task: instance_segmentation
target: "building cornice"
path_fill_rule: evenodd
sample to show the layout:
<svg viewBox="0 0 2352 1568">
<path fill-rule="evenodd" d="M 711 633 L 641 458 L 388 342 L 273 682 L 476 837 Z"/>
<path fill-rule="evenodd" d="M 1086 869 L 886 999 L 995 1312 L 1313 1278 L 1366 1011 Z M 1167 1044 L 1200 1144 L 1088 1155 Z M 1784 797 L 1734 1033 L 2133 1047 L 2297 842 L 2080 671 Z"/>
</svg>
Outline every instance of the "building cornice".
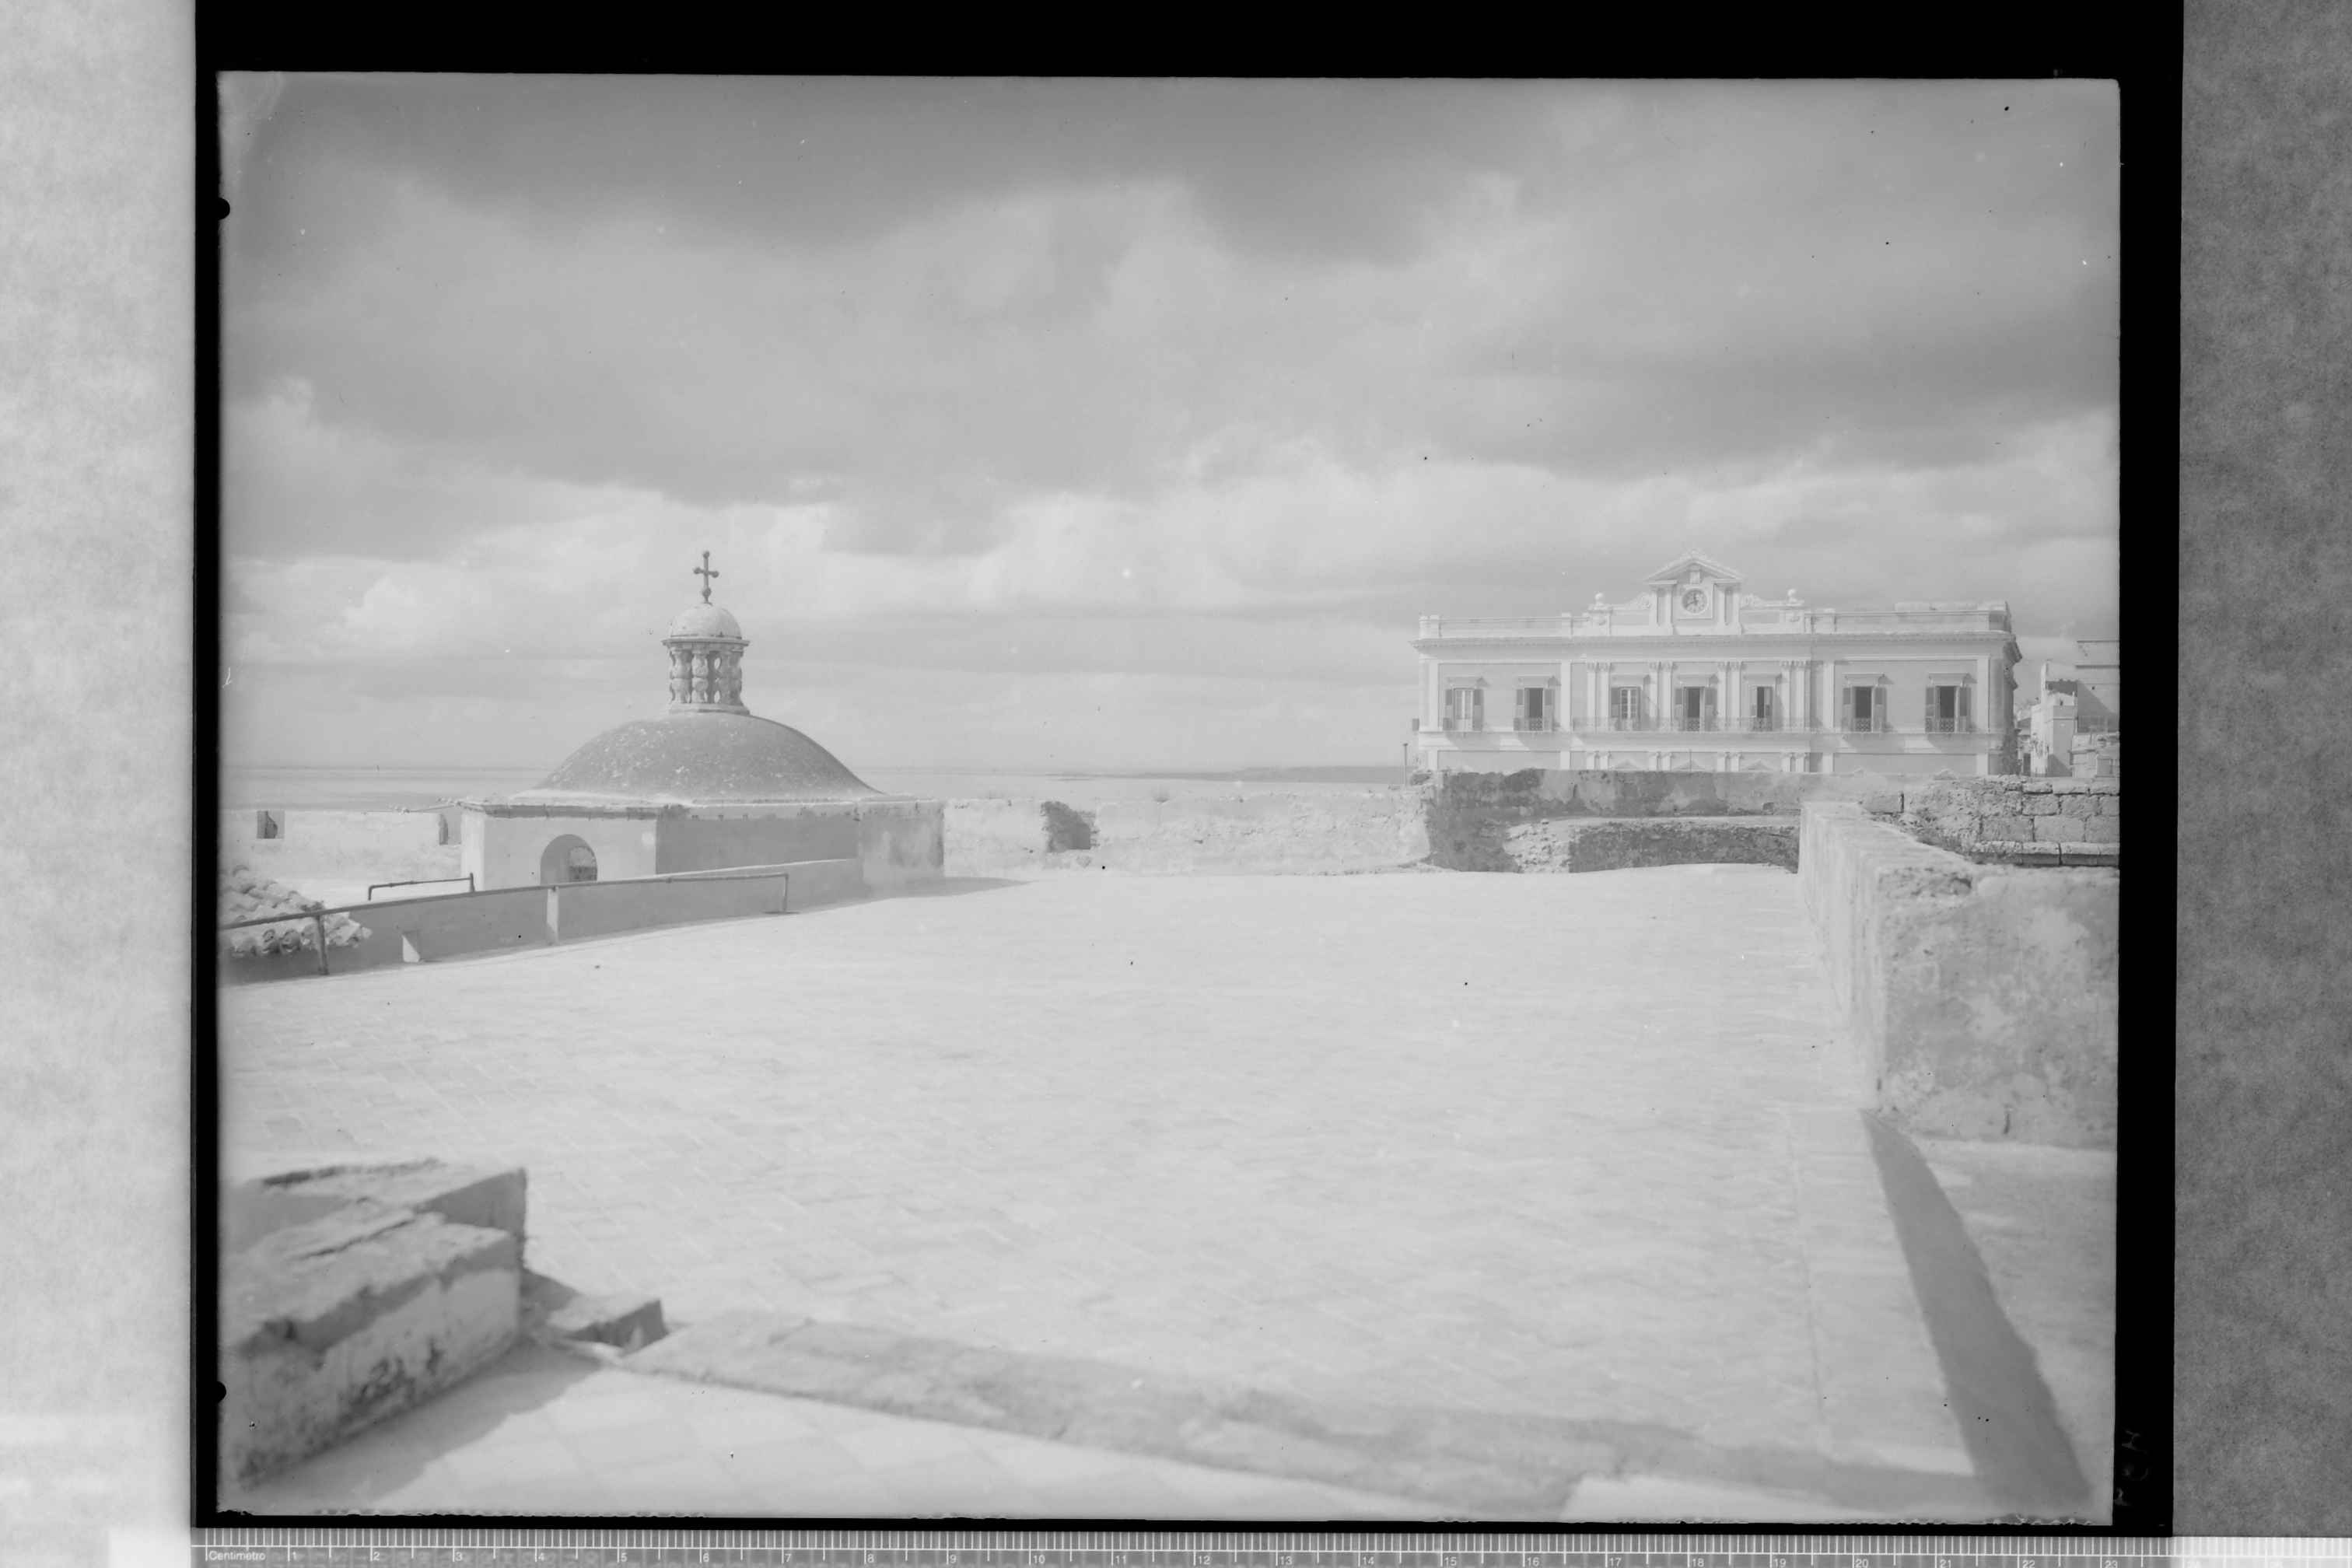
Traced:
<svg viewBox="0 0 2352 1568">
<path fill-rule="evenodd" d="M 1998 650 L 2015 646 L 2012 633 L 1990 627 L 1979 630 L 1922 629 L 1876 629 L 1849 633 L 1726 632 L 1639 635 L 1627 633 L 1559 636 L 1538 633 L 1455 634 L 1412 639 L 1412 647 L 1424 656 L 1496 649 L 1500 658 L 1541 658 L 1568 656 L 1633 660 L 1668 657 L 1698 659 L 1734 657 L 1790 658 L 1847 657 L 1879 644 L 1906 647 L 1927 643 L 1958 644 Z"/>
</svg>

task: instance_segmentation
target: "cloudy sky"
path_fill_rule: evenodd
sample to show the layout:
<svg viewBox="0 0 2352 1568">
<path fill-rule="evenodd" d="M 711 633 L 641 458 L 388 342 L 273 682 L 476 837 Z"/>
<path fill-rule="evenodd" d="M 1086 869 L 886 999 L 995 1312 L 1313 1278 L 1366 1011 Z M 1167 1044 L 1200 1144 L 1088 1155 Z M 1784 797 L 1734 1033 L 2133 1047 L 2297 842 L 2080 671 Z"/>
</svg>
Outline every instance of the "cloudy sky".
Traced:
<svg viewBox="0 0 2352 1568">
<path fill-rule="evenodd" d="M 699 590 L 689 569 L 708 548 L 747 636 L 746 700 L 866 768 L 1199 767 L 1396 761 L 1412 715 L 1416 614 L 1533 615 L 1622 597 L 1687 543 L 1817 605 L 2005 597 L 2030 659 L 2069 658 L 2074 637 L 2116 636 L 2117 95 L 2106 84 L 1040 83 L 293 77 L 224 80 L 224 740 L 233 763 L 550 766 L 598 729 L 667 703 L 661 629 Z"/>
</svg>

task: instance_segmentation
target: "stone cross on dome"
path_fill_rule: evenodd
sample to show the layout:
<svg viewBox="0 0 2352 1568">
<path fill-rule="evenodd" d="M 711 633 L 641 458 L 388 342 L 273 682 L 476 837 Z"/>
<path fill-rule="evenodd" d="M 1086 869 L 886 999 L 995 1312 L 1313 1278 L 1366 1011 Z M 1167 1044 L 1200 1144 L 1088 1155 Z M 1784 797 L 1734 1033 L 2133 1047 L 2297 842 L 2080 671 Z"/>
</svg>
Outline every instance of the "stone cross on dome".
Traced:
<svg viewBox="0 0 2352 1568">
<path fill-rule="evenodd" d="M 669 655 L 670 714 L 748 714 L 741 697 L 741 656 L 748 644 L 734 616 L 711 602 L 711 581 L 721 574 L 709 564 L 710 552 L 704 551 L 701 565 L 689 570 L 703 579 L 701 603 L 689 605 L 674 618 L 663 640 Z"/>
</svg>

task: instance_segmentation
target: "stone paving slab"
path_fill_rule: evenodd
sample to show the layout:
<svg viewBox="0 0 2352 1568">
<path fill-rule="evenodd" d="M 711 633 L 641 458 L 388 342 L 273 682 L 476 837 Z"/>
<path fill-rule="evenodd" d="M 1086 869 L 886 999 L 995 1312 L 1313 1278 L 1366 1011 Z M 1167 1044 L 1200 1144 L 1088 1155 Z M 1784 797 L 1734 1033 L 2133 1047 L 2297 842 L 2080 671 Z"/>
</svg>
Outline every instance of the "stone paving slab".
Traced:
<svg viewBox="0 0 2352 1568">
<path fill-rule="evenodd" d="M 223 995 L 226 1144 L 241 1151 L 412 1152 L 520 1163 L 531 1173 L 533 1265 L 588 1291 L 650 1290 L 683 1327 L 733 1309 L 782 1312 L 1023 1354 L 1068 1356 L 1329 1405 L 1367 1403 L 1660 1427 L 1714 1452 L 1806 1450 L 1831 1463 L 1958 1479 L 1969 1470 L 1855 1117 L 1832 1000 L 1789 876 L 1768 868 L 1700 867 L 1543 877 L 1074 878 L 1015 883 Z"/>
<path fill-rule="evenodd" d="M 2115 1447 L 2117 1181 L 2115 1152 L 1924 1139 L 1916 1142 L 1972 1239 L 2006 1316 L 2031 1347 L 2086 1479 L 2093 1524 L 2112 1520 Z"/>
<path fill-rule="evenodd" d="M 1577 1420 L 1298 1397 L 1146 1374 L 1115 1363 L 995 1352 L 879 1330 L 756 1312 L 730 1312 L 625 1358 L 626 1369 L 865 1408 L 1422 1500 L 1454 1517 L 1526 1520 L 1560 1519 L 1590 1479 L 1613 1479 L 1629 1472 L 1703 1489 L 1733 1490 L 1877 1509 L 1872 1517 L 1980 1518 L 1997 1510 L 1971 1474 L 1936 1465 L 1925 1470 L 1834 1460 L 1801 1448 L 1719 1450 L 1670 1428 L 1613 1420 Z"/>
<path fill-rule="evenodd" d="M 1426 1515 L 1426 1503 L 1025 1437 L 603 1369 L 547 1347 L 530 1346 L 431 1405 L 391 1420 L 331 1452 L 224 1500 L 225 1508 L 247 1514 L 667 1515 L 755 1519 L 879 1518 L 1404 1521 Z"/>
</svg>

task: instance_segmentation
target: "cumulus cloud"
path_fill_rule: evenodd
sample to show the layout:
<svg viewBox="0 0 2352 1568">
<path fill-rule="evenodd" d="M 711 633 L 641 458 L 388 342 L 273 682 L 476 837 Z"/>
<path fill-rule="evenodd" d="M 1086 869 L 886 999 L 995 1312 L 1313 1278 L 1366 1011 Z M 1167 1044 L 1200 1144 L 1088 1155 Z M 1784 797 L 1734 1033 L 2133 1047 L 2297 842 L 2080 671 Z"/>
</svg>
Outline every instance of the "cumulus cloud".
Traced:
<svg viewBox="0 0 2352 1568">
<path fill-rule="evenodd" d="M 843 649 L 876 668 L 1046 681 L 1036 701 L 1080 702 L 1061 675 L 1167 679 L 1253 658 L 1321 700 L 1352 664 L 1368 713 L 1409 670 L 1412 613 L 1526 614 L 1616 596 L 1686 542 L 1821 603 L 2006 597 L 2036 626 L 2095 636 L 2116 619 L 2116 110 L 2097 84 L 1664 85 L 644 81 L 299 77 L 236 92 L 242 170 L 225 263 L 225 512 L 228 648 L 247 664 L 430 671 L 519 657 L 594 679 L 651 648 L 704 548 L 763 654 L 814 669 Z"/>
</svg>

